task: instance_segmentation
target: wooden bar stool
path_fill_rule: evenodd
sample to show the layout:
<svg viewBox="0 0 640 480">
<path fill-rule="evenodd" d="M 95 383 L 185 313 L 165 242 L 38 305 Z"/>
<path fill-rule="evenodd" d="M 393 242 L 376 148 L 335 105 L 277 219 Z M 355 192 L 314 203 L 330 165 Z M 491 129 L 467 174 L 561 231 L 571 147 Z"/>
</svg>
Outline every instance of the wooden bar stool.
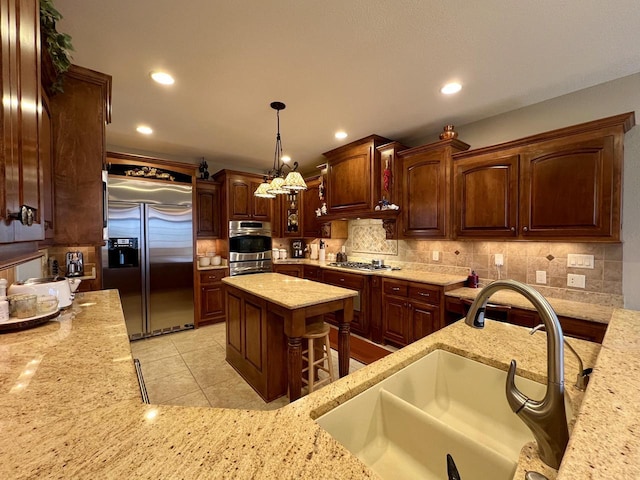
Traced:
<svg viewBox="0 0 640 480">
<path fill-rule="evenodd" d="M 333 364 L 331 356 L 331 350 L 329 336 L 330 328 L 328 324 L 323 323 L 314 323 L 307 326 L 305 333 L 302 337 L 308 341 L 307 348 L 302 351 L 302 360 L 306 362 L 306 366 L 302 370 L 302 383 L 308 385 L 308 393 L 312 393 L 314 389 L 323 384 L 333 382 L 335 379 Z M 326 378 L 316 381 L 316 375 L 320 369 L 330 375 Z M 317 352 L 322 352 L 320 358 L 316 359 L 315 356 Z M 305 371 L 307 374 L 305 379 Z M 325 367 L 325 360 L 327 364 Z"/>
</svg>

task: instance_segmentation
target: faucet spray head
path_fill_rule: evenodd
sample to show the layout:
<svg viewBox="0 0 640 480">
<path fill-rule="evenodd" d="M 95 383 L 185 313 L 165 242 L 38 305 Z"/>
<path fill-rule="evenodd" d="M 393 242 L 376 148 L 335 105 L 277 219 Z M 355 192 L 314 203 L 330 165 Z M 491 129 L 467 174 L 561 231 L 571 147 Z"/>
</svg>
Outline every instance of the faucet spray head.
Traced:
<svg viewBox="0 0 640 480">
<path fill-rule="evenodd" d="M 465 322 L 469 326 L 480 329 L 484 328 L 484 320 L 486 308 L 484 304 L 480 306 L 476 306 L 477 301 L 474 301 L 469 310 L 466 317 Z"/>
</svg>

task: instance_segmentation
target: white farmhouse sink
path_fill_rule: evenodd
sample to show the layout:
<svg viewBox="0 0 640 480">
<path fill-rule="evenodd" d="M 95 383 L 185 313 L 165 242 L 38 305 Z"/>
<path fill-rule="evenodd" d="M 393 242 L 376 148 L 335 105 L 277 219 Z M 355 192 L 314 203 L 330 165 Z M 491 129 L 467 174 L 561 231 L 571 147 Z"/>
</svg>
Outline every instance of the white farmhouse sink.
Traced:
<svg viewBox="0 0 640 480">
<path fill-rule="evenodd" d="M 452 454 L 462 480 L 511 480 L 515 471 L 520 451 L 524 444 L 534 440 L 530 431 L 509 407 L 505 394 L 506 372 L 484 364 L 441 350 L 436 350 L 317 419 L 320 425 L 382 478 L 397 479 L 447 479 L 446 454 Z M 542 399 L 546 386 L 517 376 L 517 386 L 526 395 L 534 399 Z M 567 417 L 572 416 L 567 402 Z"/>
</svg>

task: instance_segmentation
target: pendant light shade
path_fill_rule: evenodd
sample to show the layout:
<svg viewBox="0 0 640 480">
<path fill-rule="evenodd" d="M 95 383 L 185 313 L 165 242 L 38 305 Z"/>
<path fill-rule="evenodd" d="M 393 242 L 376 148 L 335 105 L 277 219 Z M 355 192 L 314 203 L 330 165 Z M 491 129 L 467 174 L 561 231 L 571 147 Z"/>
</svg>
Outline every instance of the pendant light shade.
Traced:
<svg viewBox="0 0 640 480">
<path fill-rule="evenodd" d="M 282 161 L 283 153 L 279 122 L 279 112 L 287 107 L 283 102 L 273 102 L 269 105 L 277 112 L 277 130 L 276 143 L 273 168 L 267 172 L 267 176 L 271 181 L 266 180 L 254 191 L 254 196 L 262 198 L 275 198 L 276 195 L 294 193 L 298 191 L 306 190 L 307 186 L 301 174 L 296 171 L 299 163 L 295 162 L 293 168 Z M 285 167 L 291 171 L 285 176 Z"/>
<path fill-rule="evenodd" d="M 261 198 L 275 198 L 275 194 L 268 192 L 271 187 L 270 183 L 266 181 L 266 178 L 265 181 L 259 185 L 259 186 L 254 193 L 255 196 Z"/>
<path fill-rule="evenodd" d="M 274 194 L 285 194 L 289 191 L 284 188 L 285 180 L 285 179 L 281 177 L 276 177 L 271 180 L 270 186 L 268 190 L 269 193 Z"/>
<path fill-rule="evenodd" d="M 302 176 L 299 172 L 295 171 L 288 172 L 288 174 L 284 182 L 283 188 L 292 191 L 299 191 L 306 190 L 307 186 Z"/>
</svg>

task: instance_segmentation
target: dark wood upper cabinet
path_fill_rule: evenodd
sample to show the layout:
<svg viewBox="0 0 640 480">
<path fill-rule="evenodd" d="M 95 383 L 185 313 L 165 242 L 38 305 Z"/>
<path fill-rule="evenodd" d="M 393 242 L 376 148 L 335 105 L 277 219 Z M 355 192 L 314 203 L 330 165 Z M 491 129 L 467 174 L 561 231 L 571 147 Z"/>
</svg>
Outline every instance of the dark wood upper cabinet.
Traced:
<svg viewBox="0 0 640 480">
<path fill-rule="evenodd" d="M 376 135 L 372 135 L 323 154 L 327 159 L 327 206 L 329 215 L 349 214 L 363 212 L 372 212 L 380 200 L 381 168 L 380 153 L 376 148 L 392 141 Z"/>
<path fill-rule="evenodd" d="M 215 182 L 200 180 L 196 182 L 196 238 L 218 238 L 220 235 L 220 185 Z"/>
<path fill-rule="evenodd" d="M 455 139 L 442 141 L 401 151 L 397 155 L 401 162 L 402 186 L 401 190 L 402 236 L 410 238 L 446 238 L 449 232 L 451 193 L 450 185 L 451 179 L 451 157 L 452 153 L 468 149 L 470 145 Z"/>
<path fill-rule="evenodd" d="M 464 238 L 501 238 L 579 241 L 620 241 L 622 193 L 621 189 L 624 133 L 636 123 L 632 112 L 545 133 L 503 144 L 454 155 L 454 236 Z"/>
<path fill-rule="evenodd" d="M 228 170 L 221 170 L 213 175 L 212 179 L 220 184 L 220 206 L 221 238 L 226 238 L 228 234 L 228 225 L 230 220 L 251 220 L 272 222 L 273 214 L 278 199 L 266 199 L 253 196 L 255 191 L 263 180 L 263 176 Z"/>
<path fill-rule="evenodd" d="M 1 54 L 1 72 L 0 87 L 3 99 L 0 117 L 0 155 L 2 159 L 0 164 L 0 243 L 35 241 L 44 239 L 42 180 L 42 170 L 39 153 L 40 106 L 41 100 L 39 16 L 38 3 L 15 0 L 0 0 L 0 15 L 2 19 Z M 23 204 L 35 210 L 31 225 L 23 225 L 18 219 L 12 219 L 9 215 L 19 213 Z"/>
<path fill-rule="evenodd" d="M 519 154 L 494 155 L 490 154 L 466 159 L 454 163 L 454 191 L 453 195 L 454 235 L 458 237 L 516 237 L 518 233 L 518 203 L 519 193 L 518 180 Z"/>
<path fill-rule="evenodd" d="M 57 245 L 103 245 L 103 194 L 102 171 L 106 163 L 106 145 L 105 134 L 106 124 L 111 121 L 111 76 L 73 65 L 65 75 L 64 84 L 64 92 L 51 97 L 50 102 L 54 141 L 54 190 L 55 200 L 54 225 L 54 240 Z"/>
<path fill-rule="evenodd" d="M 316 214 L 316 210 L 321 207 L 322 203 L 319 196 L 320 184 L 321 182 L 320 177 L 306 179 L 305 182 L 307 185 L 307 190 L 303 193 L 301 205 L 302 205 L 302 237 L 311 238 L 311 237 L 316 238 L 321 236 L 321 223 Z"/>
<path fill-rule="evenodd" d="M 622 135 L 610 130 L 599 131 L 542 143 L 523 152 L 522 161 L 521 199 L 520 203 L 521 235 L 528 238 L 541 237 L 545 238 L 558 237 L 568 238 L 583 237 L 604 237 L 618 240 L 620 235 L 620 222 Z"/>
</svg>

